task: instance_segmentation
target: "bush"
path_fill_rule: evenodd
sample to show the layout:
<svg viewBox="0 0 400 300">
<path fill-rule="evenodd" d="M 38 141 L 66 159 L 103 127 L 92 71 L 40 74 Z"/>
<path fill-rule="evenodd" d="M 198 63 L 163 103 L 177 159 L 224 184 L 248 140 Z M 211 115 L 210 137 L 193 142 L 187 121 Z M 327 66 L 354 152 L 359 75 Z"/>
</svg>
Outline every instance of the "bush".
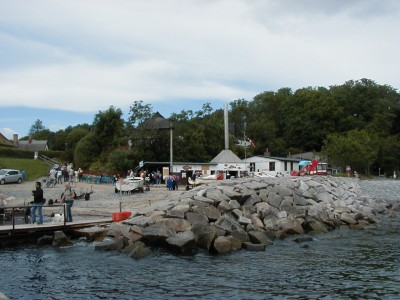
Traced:
<svg viewBox="0 0 400 300">
<path fill-rule="evenodd" d="M 3 157 L 23 158 L 28 159 L 33 159 L 34 157 L 34 152 L 32 151 L 22 150 L 18 150 L 14 148 L 0 148 L 0 156 Z"/>
</svg>

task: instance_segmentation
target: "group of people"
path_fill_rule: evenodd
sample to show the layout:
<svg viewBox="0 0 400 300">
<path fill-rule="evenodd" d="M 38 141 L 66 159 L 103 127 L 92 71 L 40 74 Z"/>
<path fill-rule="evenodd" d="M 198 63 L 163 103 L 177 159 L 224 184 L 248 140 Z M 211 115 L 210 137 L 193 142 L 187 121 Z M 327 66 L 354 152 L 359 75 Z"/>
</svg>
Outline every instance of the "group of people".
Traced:
<svg viewBox="0 0 400 300">
<path fill-rule="evenodd" d="M 72 162 L 64 165 L 58 166 L 53 167 L 49 172 L 49 176 L 50 180 L 54 181 L 55 184 L 61 184 L 64 182 L 72 182 L 73 180 L 76 182 L 82 182 L 83 180 L 83 170 L 79 167 L 78 170 L 74 170 Z"/>
<path fill-rule="evenodd" d="M 42 209 L 44 204 L 45 204 L 46 200 L 44 196 L 43 190 L 41 186 L 41 182 L 35 182 L 35 188 L 32 192 L 33 197 L 34 197 L 30 211 L 31 224 L 37 223 L 39 225 L 43 224 L 43 213 Z M 76 195 L 75 191 L 71 187 L 68 181 L 64 183 L 64 191 L 61 195 L 61 202 L 66 204 L 66 222 L 72 222 L 72 213 L 71 208 L 73 205 Z M 38 213 L 38 219 L 36 223 L 36 212 Z"/>
<path fill-rule="evenodd" d="M 170 190 L 178 190 L 178 184 L 180 179 L 179 176 L 175 175 L 171 175 L 166 178 L 167 185 L 167 189 Z"/>
</svg>

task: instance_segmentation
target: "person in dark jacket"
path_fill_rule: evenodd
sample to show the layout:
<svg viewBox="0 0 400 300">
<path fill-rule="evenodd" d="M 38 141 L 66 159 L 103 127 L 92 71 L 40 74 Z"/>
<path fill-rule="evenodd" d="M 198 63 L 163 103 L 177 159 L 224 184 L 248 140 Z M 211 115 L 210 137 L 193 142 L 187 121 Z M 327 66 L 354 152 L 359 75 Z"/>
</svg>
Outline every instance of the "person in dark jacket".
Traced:
<svg viewBox="0 0 400 300">
<path fill-rule="evenodd" d="M 38 212 L 38 220 L 37 224 L 39 225 L 43 224 L 43 218 L 42 207 L 45 202 L 44 198 L 43 197 L 43 191 L 41 187 L 41 183 L 40 182 L 36 182 L 35 187 L 36 189 L 32 191 L 33 197 L 34 195 L 33 205 L 31 209 L 31 222 L 33 225 L 36 221 L 36 209 Z"/>
</svg>

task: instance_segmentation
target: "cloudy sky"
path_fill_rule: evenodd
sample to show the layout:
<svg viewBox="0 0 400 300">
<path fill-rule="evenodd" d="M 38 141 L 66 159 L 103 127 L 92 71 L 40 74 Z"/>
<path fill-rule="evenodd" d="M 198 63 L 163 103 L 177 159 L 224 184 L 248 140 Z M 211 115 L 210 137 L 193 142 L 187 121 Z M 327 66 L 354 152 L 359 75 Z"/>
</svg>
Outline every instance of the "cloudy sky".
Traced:
<svg viewBox="0 0 400 300">
<path fill-rule="evenodd" d="M 239 99 L 252 100 L 255 95 L 264 91 L 277 91 L 280 87 L 300 88 L 343 84 L 348 80 L 370 79 L 400 89 L 400 0 L 250 0 L 124 0 L 0 0 L 0 132 L 10 138 L 13 132 L 25 137 L 35 120 L 40 119 L 45 127 L 53 131 L 83 123 L 92 124 L 95 114 L 112 106 L 123 110 L 125 119 L 129 118 L 129 107 L 134 101 L 143 100 L 166 117 L 184 110 L 199 110 L 209 101 L 214 109 L 223 108 L 224 104 Z"/>
</svg>

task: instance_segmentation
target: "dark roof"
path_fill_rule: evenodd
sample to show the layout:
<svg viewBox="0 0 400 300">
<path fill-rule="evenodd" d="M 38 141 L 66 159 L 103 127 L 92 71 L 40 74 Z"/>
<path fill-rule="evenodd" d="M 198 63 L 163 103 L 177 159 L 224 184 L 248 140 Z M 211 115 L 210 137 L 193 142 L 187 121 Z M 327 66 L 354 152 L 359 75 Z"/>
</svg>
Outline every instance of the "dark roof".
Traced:
<svg viewBox="0 0 400 300">
<path fill-rule="evenodd" d="M 22 140 L 18 141 L 18 145 L 17 148 L 23 150 L 37 151 L 44 150 L 48 150 L 47 144 L 47 140 L 34 140 L 32 139 L 31 141 L 27 140 Z"/>
<path fill-rule="evenodd" d="M 162 130 L 169 129 L 172 127 L 172 123 L 171 123 L 166 119 L 158 112 L 156 112 L 153 117 L 143 123 L 143 128 L 149 130 Z"/>
<path fill-rule="evenodd" d="M 260 157 L 273 159 L 282 161 L 299 162 L 302 160 L 302 159 L 290 157 L 274 157 L 270 156 L 258 155 Z"/>
</svg>

